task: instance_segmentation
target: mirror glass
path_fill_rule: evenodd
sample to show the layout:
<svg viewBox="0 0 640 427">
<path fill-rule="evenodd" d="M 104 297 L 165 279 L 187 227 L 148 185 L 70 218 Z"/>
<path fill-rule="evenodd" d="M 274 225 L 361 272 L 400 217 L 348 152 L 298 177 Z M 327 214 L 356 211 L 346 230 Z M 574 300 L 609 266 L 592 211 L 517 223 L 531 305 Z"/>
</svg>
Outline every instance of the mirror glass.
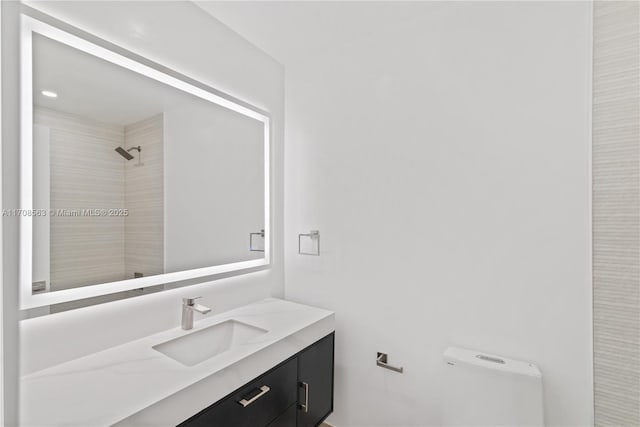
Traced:
<svg viewBox="0 0 640 427">
<path fill-rule="evenodd" d="M 265 122 L 230 109 L 38 33 L 32 34 L 32 180 L 32 296 L 72 289 L 265 258 Z M 163 288 L 155 285 L 137 288 L 131 285 L 123 297 Z"/>
</svg>

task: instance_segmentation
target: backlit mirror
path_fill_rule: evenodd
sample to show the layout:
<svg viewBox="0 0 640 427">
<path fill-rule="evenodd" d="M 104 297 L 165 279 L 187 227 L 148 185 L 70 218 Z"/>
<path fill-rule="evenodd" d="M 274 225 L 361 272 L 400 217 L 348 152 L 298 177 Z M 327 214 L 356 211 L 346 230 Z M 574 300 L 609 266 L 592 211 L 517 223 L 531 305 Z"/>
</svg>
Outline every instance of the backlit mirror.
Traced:
<svg viewBox="0 0 640 427">
<path fill-rule="evenodd" d="M 109 49 L 23 15 L 22 68 L 32 70 L 32 78 L 22 83 L 22 206 L 26 213 L 21 219 L 21 257 L 22 308 L 49 306 L 52 312 L 86 304 L 86 298 L 115 299 L 161 290 L 169 283 L 268 264 L 268 157 L 269 119 L 265 113 L 187 79 Z"/>
</svg>

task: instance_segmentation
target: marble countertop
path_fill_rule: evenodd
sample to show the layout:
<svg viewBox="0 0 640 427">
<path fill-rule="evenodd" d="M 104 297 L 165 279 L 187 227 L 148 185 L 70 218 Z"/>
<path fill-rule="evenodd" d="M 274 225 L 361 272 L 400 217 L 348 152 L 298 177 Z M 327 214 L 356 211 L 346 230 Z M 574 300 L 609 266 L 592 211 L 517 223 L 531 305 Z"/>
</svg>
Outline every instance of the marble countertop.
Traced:
<svg viewBox="0 0 640 427">
<path fill-rule="evenodd" d="M 178 327 L 36 372 L 21 378 L 20 415 L 21 426 L 71 425 L 87 427 L 91 426 L 126 425 L 154 422 L 153 417 L 160 417 L 162 425 L 175 425 L 258 376 L 334 330 L 334 314 L 329 311 L 274 298 L 270 298 L 195 322 L 193 331 L 185 331 Z M 235 320 L 264 329 L 269 332 L 193 366 L 186 366 L 153 349 L 153 346 L 230 319 Z M 184 391 L 197 383 L 207 384 L 206 392 L 189 397 L 188 404 L 175 405 L 167 411 L 172 396 Z M 206 383 L 207 377 L 219 379 Z M 146 415 L 145 410 L 151 407 L 155 408 Z"/>
</svg>

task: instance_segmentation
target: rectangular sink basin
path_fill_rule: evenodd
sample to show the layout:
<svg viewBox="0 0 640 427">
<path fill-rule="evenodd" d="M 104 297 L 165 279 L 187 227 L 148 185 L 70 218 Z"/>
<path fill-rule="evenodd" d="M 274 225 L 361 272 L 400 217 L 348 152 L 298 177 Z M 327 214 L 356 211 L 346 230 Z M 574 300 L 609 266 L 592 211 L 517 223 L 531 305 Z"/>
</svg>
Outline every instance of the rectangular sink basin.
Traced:
<svg viewBox="0 0 640 427">
<path fill-rule="evenodd" d="M 266 330 L 234 320 L 228 320 L 221 323 L 204 328 L 178 338 L 153 346 L 153 349 L 160 352 L 186 366 L 193 366 L 219 354 L 227 351 L 267 332 Z"/>
</svg>

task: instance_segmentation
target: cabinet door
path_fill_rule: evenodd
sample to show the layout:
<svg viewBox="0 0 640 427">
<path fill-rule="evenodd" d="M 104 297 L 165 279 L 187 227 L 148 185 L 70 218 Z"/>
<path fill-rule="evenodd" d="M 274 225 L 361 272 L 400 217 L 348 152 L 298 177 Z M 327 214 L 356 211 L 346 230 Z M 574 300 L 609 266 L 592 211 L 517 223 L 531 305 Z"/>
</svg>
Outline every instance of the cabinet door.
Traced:
<svg viewBox="0 0 640 427">
<path fill-rule="evenodd" d="M 298 359 L 298 364 L 299 371 L 298 375 L 299 383 L 298 427 L 314 427 L 320 424 L 333 410 L 333 387 L 334 365 L 334 334 L 332 333 L 301 352 Z"/>
<path fill-rule="evenodd" d="M 181 424 L 180 427 L 264 427 L 274 420 L 296 402 L 297 359 L 294 358 L 251 382 L 221 401 L 215 404 Z"/>
</svg>

